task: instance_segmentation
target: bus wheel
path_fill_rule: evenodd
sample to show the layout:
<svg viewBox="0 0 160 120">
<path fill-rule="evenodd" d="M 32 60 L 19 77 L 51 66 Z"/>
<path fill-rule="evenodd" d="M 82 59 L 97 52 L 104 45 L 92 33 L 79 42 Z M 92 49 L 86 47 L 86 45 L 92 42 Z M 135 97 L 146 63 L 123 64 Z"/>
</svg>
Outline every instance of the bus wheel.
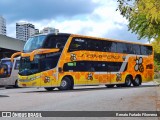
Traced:
<svg viewBox="0 0 160 120">
<path fill-rule="evenodd" d="M 108 88 L 112 88 L 116 85 L 104 85 Z"/>
<path fill-rule="evenodd" d="M 137 76 L 136 76 L 134 81 L 133 79 L 133 85 L 135 86 L 139 86 L 141 84 L 141 80 L 139 76 Z"/>
<path fill-rule="evenodd" d="M 68 90 L 73 89 L 73 86 L 71 81 L 70 78 L 66 77 L 64 77 L 61 82 L 60 87 L 57 89 L 62 90 Z"/>
<path fill-rule="evenodd" d="M 14 87 L 16 88 L 20 87 L 18 85 L 18 80 L 16 80 L 15 83 Z"/>
<path fill-rule="evenodd" d="M 116 84 L 117 87 L 123 87 L 123 84 Z"/>
<path fill-rule="evenodd" d="M 44 88 L 48 91 L 53 91 L 55 87 L 46 87 Z"/>
<path fill-rule="evenodd" d="M 127 76 L 125 80 L 125 82 L 124 86 L 126 87 L 130 87 L 132 82 L 132 80 L 131 76 Z"/>
</svg>

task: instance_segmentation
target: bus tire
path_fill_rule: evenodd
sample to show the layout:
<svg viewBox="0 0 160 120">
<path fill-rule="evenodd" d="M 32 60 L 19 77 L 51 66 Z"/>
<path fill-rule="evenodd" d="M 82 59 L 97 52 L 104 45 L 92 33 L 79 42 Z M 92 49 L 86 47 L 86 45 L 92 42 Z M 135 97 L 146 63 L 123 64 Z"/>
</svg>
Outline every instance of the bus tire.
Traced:
<svg viewBox="0 0 160 120">
<path fill-rule="evenodd" d="M 112 85 L 104 85 L 108 88 L 112 88 L 116 85 L 110 84 Z"/>
<path fill-rule="evenodd" d="M 17 88 L 19 88 L 18 84 L 18 80 L 16 80 L 15 83 L 14 87 Z"/>
<path fill-rule="evenodd" d="M 126 87 L 130 87 L 132 83 L 132 77 L 129 75 L 128 75 L 125 80 L 125 82 L 124 86 Z"/>
<path fill-rule="evenodd" d="M 54 87 L 46 87 L 44 88 L 48 91 L 52 91 L 56 88 Z"/>
<path fill-rule="evenodd" d="M 136 76 L 134 80 L 133 79 L 133 84 L 134 86 L 138 86 L 141 85 L 141 77 L 140 76 Z"/>
<path fill-rule="evenodd" d="M 123 87 L 123 84 L 116 84 L 116 87 Z"/>
<path fill-rule="evenodd" d="M 60 87 L 57 89 L 62 90 L 69 90 L 73 89 L 73 85 L 71 79 L 68 77 L 64 77 L 61 82 Z"/>
</svg>

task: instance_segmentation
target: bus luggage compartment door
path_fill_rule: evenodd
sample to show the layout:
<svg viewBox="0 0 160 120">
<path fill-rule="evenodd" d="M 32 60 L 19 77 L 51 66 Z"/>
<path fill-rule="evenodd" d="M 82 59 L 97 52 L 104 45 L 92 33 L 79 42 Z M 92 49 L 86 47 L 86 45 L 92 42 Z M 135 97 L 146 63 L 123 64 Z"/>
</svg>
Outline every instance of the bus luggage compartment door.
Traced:
<svg viewBox="0 0 160 120">
<path fill-rule="evenodd" d="M 111 82 L 111 72 L 99 72 L 99 83 L 102 84 L 110 84 Z"/>
</svg>

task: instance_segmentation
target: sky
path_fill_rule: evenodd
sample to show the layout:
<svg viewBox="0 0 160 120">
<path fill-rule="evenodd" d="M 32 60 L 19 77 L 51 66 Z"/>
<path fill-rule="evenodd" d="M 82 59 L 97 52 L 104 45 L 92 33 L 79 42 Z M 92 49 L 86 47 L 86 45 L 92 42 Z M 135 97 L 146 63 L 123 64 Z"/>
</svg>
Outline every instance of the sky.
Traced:
<svg viewBox="0 0 160 120">
<path fill-rule="evenodd" d="M 61 32 L 66 33 L 72 33 L 92 36 L 99 37 L 115 39 L 121 40 L 132 41 L 136 42 L 147 43 L 147 40 L 138 40 L 137 35 L 134 34 L 129 31 L 128 30 L 128 26 L 127 28 L 128 21 L 120 15 L 119 11 L 115 11 L 118 5 L 117 0 L 0 0 L 0 15 L 4 17 L 6 19 L 7 31 L 7 36 L 14 37 L 15 39 L 16 35 L 16 23 L 19 22 L 28 22 L 34 24 L 36 28 L 41 30 L 45 27 L 52 27 L 57 29 Z"/>
</svg>

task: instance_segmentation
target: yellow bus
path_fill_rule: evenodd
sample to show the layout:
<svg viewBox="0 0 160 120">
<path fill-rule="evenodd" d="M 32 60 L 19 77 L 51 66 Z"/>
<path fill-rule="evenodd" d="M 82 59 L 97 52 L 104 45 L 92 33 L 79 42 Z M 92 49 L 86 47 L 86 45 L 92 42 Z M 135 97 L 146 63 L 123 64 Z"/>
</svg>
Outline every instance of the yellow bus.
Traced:
<svg viewBox="0 0 160 120">
<path fill-rule="evenodd" d="M 151 45 L 122 41 L 103 38 L 94 37 L 72 34 L 60 33 L 52 34 L 42 35 L 37 35 L 29 38 L 24 47 L 23 52 L 18 52 L 12 55 L 12 59 L 16 56 L 21 56 L 19 69 L 18 84 L 21 87 L 43 87 L 49 91 L 55 88 L 59 88 L 61 90 L 66 90 L 73 89 L 74 86 L 85 85 L 105 85 L 108 87 L 114 87 L 114 85 L 121 86 L 125 86 L 130 87 L 133 83 L 133 86 L 139 86 L 143 82 L 152 81 L 154 76 L 153 50 Z"/>
</svg>

